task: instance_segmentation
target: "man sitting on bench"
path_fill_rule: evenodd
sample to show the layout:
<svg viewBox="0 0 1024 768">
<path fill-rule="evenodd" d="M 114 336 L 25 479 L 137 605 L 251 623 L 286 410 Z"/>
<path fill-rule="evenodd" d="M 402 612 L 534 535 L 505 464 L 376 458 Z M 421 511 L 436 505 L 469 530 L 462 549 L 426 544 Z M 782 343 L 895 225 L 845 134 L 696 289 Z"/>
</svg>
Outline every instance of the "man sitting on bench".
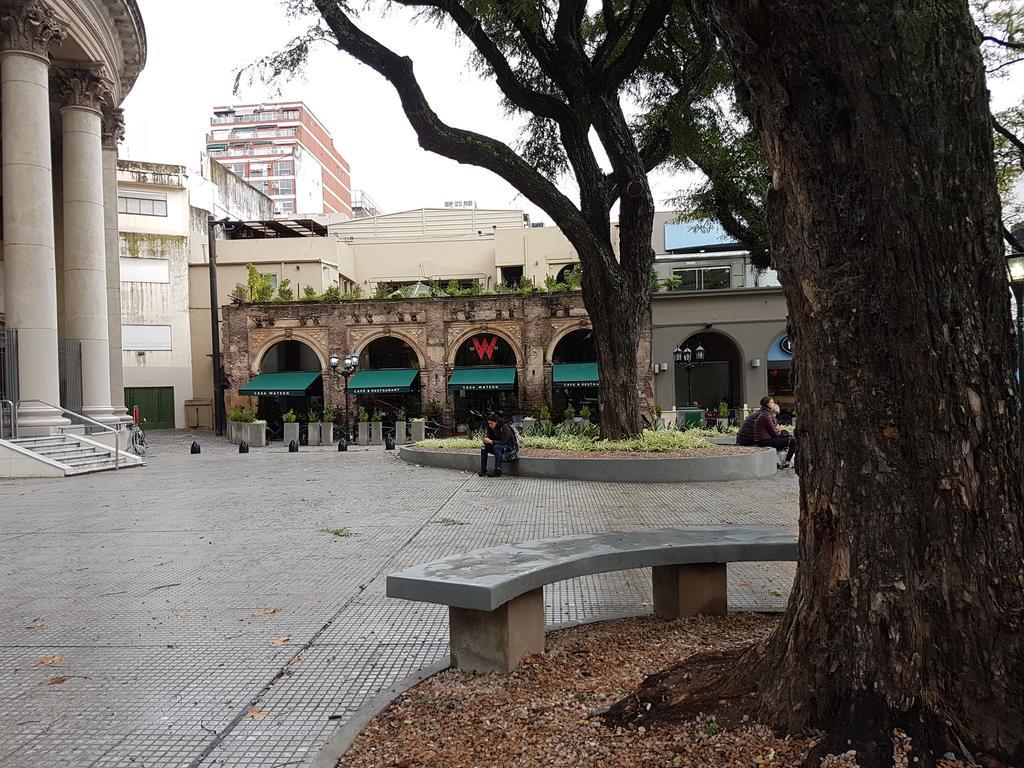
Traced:
<svg viewBox="0 0 1024 768">
<path fill-rule="evenodd" d="M 761 409 L 756 415 L 754 423 L 754 445 L 779 449 L 786 449 L 787 453 L 781 468 L 786 469 L 792 467 L 792 461 L 797 452 L 797 441 L 795 437 L 779 428 L 776 422 L 776 415 L 778 407 L 772 398 L 765 396 L 760 401 Z"/>
</svg>

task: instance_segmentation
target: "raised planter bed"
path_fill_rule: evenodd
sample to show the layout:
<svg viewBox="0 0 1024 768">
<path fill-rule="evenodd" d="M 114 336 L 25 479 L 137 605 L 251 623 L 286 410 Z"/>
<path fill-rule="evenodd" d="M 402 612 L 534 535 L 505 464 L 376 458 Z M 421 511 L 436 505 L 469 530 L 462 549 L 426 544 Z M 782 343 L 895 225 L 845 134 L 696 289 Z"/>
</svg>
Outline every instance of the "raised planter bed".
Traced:
<svg viewBox="0 0 1024 768">
<path fill-rule="evenodd" d="M 617 455 L 610 457 L 597 453 L 566 453 L 560 456 L 544 455 L 522 455 L 517 462 L 503 464 L 503 472 L 509 475 L 591 481 L 647 483 L 671 482 L 675 483 L 746 480 L 775 475 L 777 468 L 777 456 L 774 448 L 755 449 L 740 449 L 733 453 L 691 456 L 655 455 Z M 448 468 L 476 472 L 479 468 L 479 455 L 477 451 L 423 449 L 413 446 L 399 446 L 400 457 L 407 462 L 427 466 Z"/>
</svg>

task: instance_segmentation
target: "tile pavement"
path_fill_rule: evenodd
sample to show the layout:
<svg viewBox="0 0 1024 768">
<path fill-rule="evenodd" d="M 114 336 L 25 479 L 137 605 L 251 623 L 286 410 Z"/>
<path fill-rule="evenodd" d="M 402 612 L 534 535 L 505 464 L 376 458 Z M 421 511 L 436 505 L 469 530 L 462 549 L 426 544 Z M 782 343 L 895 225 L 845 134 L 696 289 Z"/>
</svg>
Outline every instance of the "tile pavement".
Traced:
<svg viewBox="0 0 1024 768">
<path fill-rule="evenodd" d="M 317 448 L 290 455 L 279 446 L 238 455 L 234 446 L 202 434 L 203 454 L 189 456 L 190 433 L 154 433 L 147 467 L 59 481 L 0 481 L 0 727 L 0 764 L 6 768 L 62 766 L 115 767 L 308 766 L 330 733 L 375 693 L 448 654 L 445 609 L 384 598 L 384 576 L 403 567 L 477 547 L 573 533 L 691 525 L 795 523 L 799 489 L 791 473 L 755 483 L 714 483 L 682 486 L 595 484 L 520 478 L 482 479 L 467 473 L 412 467 L 379 449 L 339 452 Z M 549 624 L 572 622 L 650 608 L 649 572 L 631 571 L 568 580 L 544 590 Z M 792 581 L 793 565 L 754 563 L 730 567 L 730 603 L 737 609 L 780 610 Z M 320 530 L 345 527 L 355 535 L 341 539 Z M 55 655 L 62 661 L 49 667 L 38 661 Z"/>
</svg>

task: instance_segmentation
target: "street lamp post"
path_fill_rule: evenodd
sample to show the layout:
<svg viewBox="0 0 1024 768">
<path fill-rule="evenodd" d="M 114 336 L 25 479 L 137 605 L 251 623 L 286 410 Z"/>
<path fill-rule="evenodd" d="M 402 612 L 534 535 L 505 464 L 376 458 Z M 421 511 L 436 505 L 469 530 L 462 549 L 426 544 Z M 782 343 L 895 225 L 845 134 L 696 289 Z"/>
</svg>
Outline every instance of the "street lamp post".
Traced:
<svg viewBox="0 0 1024 768">
<path fill-rule="evenodd" d="M 696 350 L 691 350 L 688 346 L 684 348 L 677 347 L 673 352 L 673 358 L 676 365 L 683 365 L 687 375 L 687 406 L 692 405 L 691 379 L 691 374 L 694 369 L 702 366 L 705 359 L 705 350 L 699 343 Z"/>
<path fill-rule="evenodd" d="M 351 442 L 350 419 L 350 409 L 348 380 L 353 373 L 357 370 L 359 362 L 358 356 L 353 354 L 347 354 L 342 361 L 336 353 L 332 353 L 329 360 L 334 376 L 340 375 L 344 378 L 345 396 L 345 438 L 347 442 Z M 339 371 L 343 361 L 344 367 Z"/>
<path fill-rule="evenodd" d="M 1016 315 L 1017 360 L 1018 392 L 1020 392 L 1021 378 L 1024 373 L 1024 253 L 1012 253 L 1007 260 L 1010 286 L 1014 296 Z M 1024 434 L 1024 413 L 1021 413 L 1021 429 Z"/>
</svg>

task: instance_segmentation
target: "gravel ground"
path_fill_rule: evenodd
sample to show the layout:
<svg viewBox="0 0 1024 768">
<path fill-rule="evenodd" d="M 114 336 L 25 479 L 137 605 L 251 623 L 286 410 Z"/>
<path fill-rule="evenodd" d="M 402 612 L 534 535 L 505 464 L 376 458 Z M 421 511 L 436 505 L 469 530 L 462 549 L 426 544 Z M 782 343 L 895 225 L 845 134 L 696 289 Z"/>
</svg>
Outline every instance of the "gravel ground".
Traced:
<svg viewBox="0 0 1024 768">
<path fill-rule="evenodd" d="M 723 618 L 697 617 L 668 622 L 652 617 L 630 618 L 575 627 L 548 634 L 545 655 L 528 657 L 512 675 L 472 674 L 447 669 L 412 688 L 371 721 L 338 763 L 338 768 L 434 768 L 533 767 L 644 768 L 685 766 L 691 768 L 799 768 L 816 741 L 813 737 L 778 736 L 759 723 L 725 728 L 712 713 L 698 715 L 693 721 L 623 728 L 606 726 L 601 715 L 615 702 L 632 692 L 646 677 L 694 654 L 729 650 L 767 637 L 779 619 L 761 614 L 735 614 Z M 916 762 L 908 739 L 895 732 L 893 765 L 902 768 Z M 858 768 L 855 752 L 824 758 L 821 768 Z M 966 768 L 963 763 L 940 761 L 939 768 Z"/>
<path fill-rule="evenodd" d="M 671 726 L 632 729 L 606 728 L 598 714 L 635 688 L 645 677 L 696 652 L 723 649 L 765 637 L 778 619 L 752 614 L 736 614 L 726 618 L 699 617 L 667 622 L 651 617 L 606 622 L 548 633 L 546 654 L 528 658 L 520 669 L 508 676 L 470 674 L 449 670 L 435 675 L 398 698 L 366 728 L 339 763 L 339 768 L 408 768 L 443 765 L 447 768 L 476 768 L 482 766 L 591 766 L 598 768 L 649 766 L 798 766 L 814 742 L 808 739 L 778 738 L 759 725 L 725 730 L 710 717 Z"/>
</svg>

